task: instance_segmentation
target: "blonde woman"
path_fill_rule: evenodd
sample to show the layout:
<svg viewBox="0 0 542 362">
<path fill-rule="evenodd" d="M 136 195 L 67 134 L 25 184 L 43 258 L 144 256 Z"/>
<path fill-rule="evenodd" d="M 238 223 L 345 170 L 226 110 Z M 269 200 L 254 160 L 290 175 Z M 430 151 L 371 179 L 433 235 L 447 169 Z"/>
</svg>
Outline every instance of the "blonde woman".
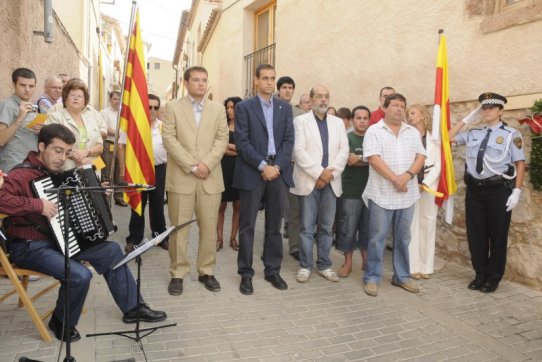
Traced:
<svg viewBox="0 0 542 362">
<path fill-rule="evenodd" d="M 409 246 L 409 256 L 411 277 L 414 279 L 428 279 L 434 270 L 435 239 L 436 235 L 436 223 L 438 208 L 436 204 L 434 195 L 421 189 L 423 185 L 427 186 L 429 189 L 436 190 L 439 182 L 441 166 L 440 151 L 440 145 L 431 137 L 432 125 L 432 119 L 426 108 L 423 105 L 415 104 L 406 109 L 407 122 L 418 130 L 422 139 L 422 143 L 426 149 L 427 153 L 427 157 L 423 168 L 418 175 L 418 183 L 420 187 L 420 198 L 415 205 L 414 215 L 411 227 L 411 240 Z"/>
</svg>

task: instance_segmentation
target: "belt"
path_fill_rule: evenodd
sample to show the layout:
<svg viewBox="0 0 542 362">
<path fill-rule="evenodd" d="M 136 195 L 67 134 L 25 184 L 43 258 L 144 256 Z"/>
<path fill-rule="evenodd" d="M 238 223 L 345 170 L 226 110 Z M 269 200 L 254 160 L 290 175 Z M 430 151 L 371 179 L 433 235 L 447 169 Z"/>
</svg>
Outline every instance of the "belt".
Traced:
<svg viewBox="0 0 542 362">
<path fill-rule="evenodd" d="M 113 145 L 114 141 L 109 140 L 105 139 L 107 140 L 104 140 L 104 143 L 112 143 Z"/>
<path fill-rule="evenodd" d="M 499 186 L 503 186 L 506 188 L 510 188 L 511 185 L 513 189 L 514 180 L 508 180 L 502 177 L 497 175 L 484 179 L 477 179 L 473 177 L 469 174 L 465 173 L 464 181 L 467 186 L 472 186 L 476 188 L 486 188 Z"/>
</svg>

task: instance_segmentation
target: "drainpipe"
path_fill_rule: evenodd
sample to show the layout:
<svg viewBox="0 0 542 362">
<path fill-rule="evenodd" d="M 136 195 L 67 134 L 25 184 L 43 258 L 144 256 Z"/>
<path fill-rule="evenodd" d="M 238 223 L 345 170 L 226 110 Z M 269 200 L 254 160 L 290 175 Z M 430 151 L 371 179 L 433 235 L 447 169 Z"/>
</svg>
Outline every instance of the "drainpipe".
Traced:
<svg viewBox="0 0 542 362">
<path fill-rule="evenodd" d="M 52 43 L 53 41 L 53 23 L 52 4 L 52 0 L 45 0 L 44 3 L 44 34 L 43 32 L 45 42 Z"/>
</svg>

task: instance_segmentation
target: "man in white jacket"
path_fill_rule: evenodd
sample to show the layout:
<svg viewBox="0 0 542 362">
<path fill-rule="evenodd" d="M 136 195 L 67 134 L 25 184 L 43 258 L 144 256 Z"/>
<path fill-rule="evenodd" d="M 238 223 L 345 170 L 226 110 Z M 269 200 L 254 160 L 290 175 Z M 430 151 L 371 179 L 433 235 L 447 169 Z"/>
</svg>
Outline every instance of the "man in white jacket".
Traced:
<svg viewBox="0 0 542 362">
<path fill-rule="evenodd" d="M 336 199 L 342 194 L 341 176 L 346 164 L 349 153 L 349 146 L 343 122 L 340 118 L 325 114 L 329 104 L 329 91 L 323 86 L 319 85 L 311 88 L 310 95 L 312 111 L 295 118 L 294 122 L 295 132 L 294 155 L 295 164 L 293 174 L 295 187 L 290 190 L 292 194 L 300 196 L 300 266 L 296 278 L 298 282 L 306 282 L 310 276 L 313 265 L 313 256 L 314 230 L 317 229 L 317 258 L 316 265 L 319 274 L 331 281 L 338 282 L 338 276 L 332 269 L 329 255 L 332 243 L 332 227 L 335 215 Z"/>
</svg>

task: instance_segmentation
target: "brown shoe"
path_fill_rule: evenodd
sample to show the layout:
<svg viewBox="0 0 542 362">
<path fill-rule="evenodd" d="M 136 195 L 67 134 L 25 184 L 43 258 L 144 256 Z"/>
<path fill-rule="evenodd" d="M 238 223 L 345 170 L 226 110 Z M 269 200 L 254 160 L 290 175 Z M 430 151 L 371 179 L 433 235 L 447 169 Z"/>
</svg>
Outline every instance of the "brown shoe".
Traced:
<svg viewBox="0 0 542 362">
<path fill-rule="evenodd" d="M 411 281 L 410 280 L 403 283 L 399 283 L 394 281 L 391 282 L 392 285 L 402 288 L 407 291 L 413 293 L 418 293 L 420 290 L 420 288 L 415 284 Z"/>
<path fill-rule="evenodd" d="M 218 251 L 222 249 L 223 247 L 223 241 L 221 240 L 217 240 L 216 245 L 216 251 Z"/>
<path fill-rule="evenodd" d="M 374 297 L 376 297 L 378 293 L 378 285 L 374 283 L 366 283 L 364 287 L 364 290 L 367 295 Z"/>
<path fill-rule="evenodd" d="M 161 248 L 167 251 L 169 250 L 169 242 L 170 241 L 166 240 L 164 241 L 159 244 L 160 248 Z"/>
<path fill-rule="evenodd" d="M 421 274 L 419 273 L 412 273 L 411 276 L 412 279 L 419 280 L 421 278 Z"/>
<path fill-rule="evenodd" d="M 183 279 L 181 278 L 172 278 L 168 286 L 168 292 L 170 295 L 177 296 L 182 294 L 183 292 Z"/>
<path fill-rule="evenodd" d="M 124 200 L 120 199 L 116 199 L 115 202 L 116 205 L 123 207 L 127 207 L 128 205 Z"/>
<path fill-rule="evenodd" d="M 203 283 L 206 288 L 207 289 L 214 292 L 220 291 L 221 288 L 219 283 L 213 275 L 201 275 L 197 278 L 199 282 Z"/>
<path fill-rule="evenodd" d="M 236 239 L 231 239 L 230 242 L 231 249 L 232 248 L 236 251 L 240 250 L 239 249 L 239 244 L 237 240 Z"/>
<path fill-rule="evenodd" d="M 135 248 L 134 243 L 127 242 L 125 247 L 124 249 L 126 253 L 128 253 L 132 252 Z"/>
</svg>

